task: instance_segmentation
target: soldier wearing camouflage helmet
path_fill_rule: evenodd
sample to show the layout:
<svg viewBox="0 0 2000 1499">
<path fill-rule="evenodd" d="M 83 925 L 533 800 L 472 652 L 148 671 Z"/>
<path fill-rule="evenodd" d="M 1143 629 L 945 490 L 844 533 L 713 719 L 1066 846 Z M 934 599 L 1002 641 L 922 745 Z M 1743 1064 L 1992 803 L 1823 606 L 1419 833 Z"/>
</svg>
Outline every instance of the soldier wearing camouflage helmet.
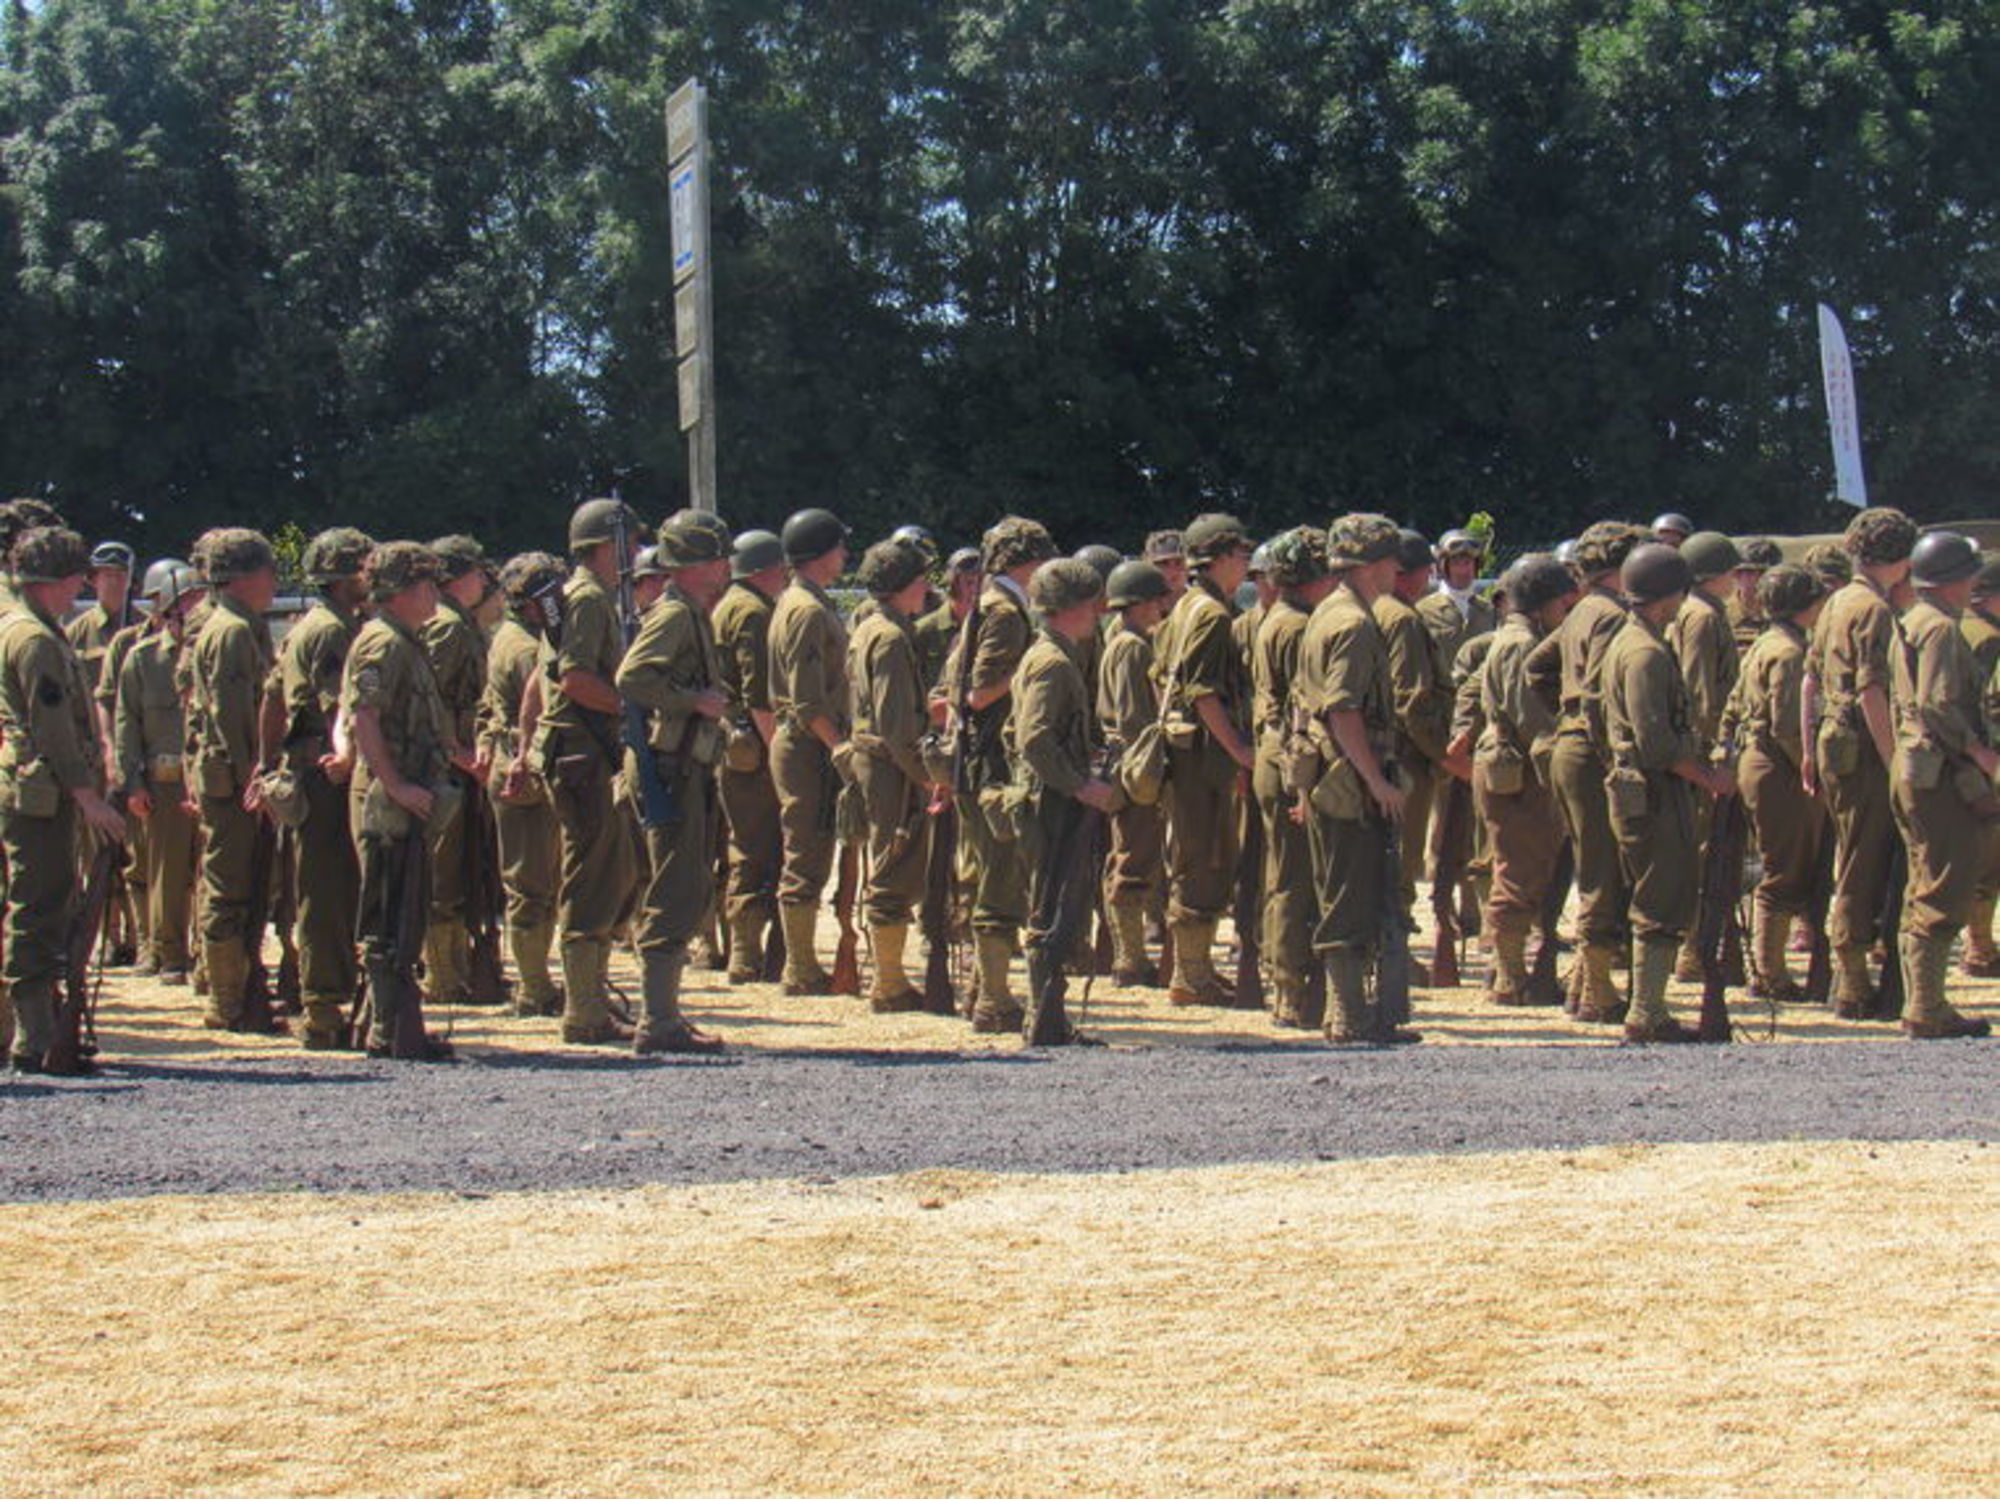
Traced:
<svg viewBox="0 0 2000 1499">
<path fill-rule="evenodd" d="M 474 745 L 487 671 L 487 629 L 504 605 L 492 563 L 474 537 L 450 534 L 428 544 L 440 567 L 440 604 L 423 630 L 423 642 L 451 719 L 453 740 L 460 745 Z M 433 899 L 424 958 L 432 1002 L 496 1004 L 509 1000 L 506 992 L 472 988 L 470 920 L 494 915 L 467 911 L 467 840 L 493 838 L 482 788 L 491 766 L 476 754 L 469 771 L 455 771 L 464 811 L 432 852 Z"/>
<path fill-rule="evenodd" d="M 1017 843 L 1002 835 L 1002 798 L 1013 781 L 1005 747 L 1015 674 L 1036 632 L 1026 590 L 1034 575 L 1057 554 L 1053 540 L 1041 523 L 1010 515 L 987 530 L 982 543 L 983 587 L 945 666 L 950 710 L 965 725 L 963 759 L 959 767 L 959 828 L 974 882 L 972 922 L 978 959 L 978 978 L 971 1014 L 975 1029 L 1002 1034 L 1019 1028 L 1023 1012 L 1010 989 L 1010 966 L 1019 931 L 1027 918 L 1027 875 Z"/>
<path fill-rule="evenodd" d="M 1769 622 L 1743 659 L 1741 674 L 1728 706 L 1724 740 L 1736 744 L 1738 782 L 1757 845 L 1762 874 L 1754 896 L 1751 966 L 1753 994 L 1779 1002 L 1797 1002 L 1803 994 L 1788 970 L 1787 948 L 1792 922 L 1806 916 L 1819 875 L 1822 853 L 1829 829 L 1824 805 L 1804 790 L 1801 700 L 1808 644 L 1827 592 L 1818 577 L 1804 567 L 1777 564 L 1765 571 L 1759 581 L 1758 615 Z"/>
<path fill-rule="evenodd" d="M 1095 707 L 1101 740 L 1124 752 L 1134 749 L 1148 731 L 1156 733 L 1160 706 L 1154 685 L 1153 638 L 1169 604 L 1166 576 L 1150 561 L 1121 561 L 1107 579 L 1106 603 L 1114 615 L 1100 661 Z M 1105 870 L 1104 899 L 1113 939 L 1113 982 L 1121 986 L 1156 986 L 1159 973 L 1147 954 L 1145 916 L 1162 890 L 1165 828 L 1164 810 L 1156 801 L 1132 803 L 1112 815 L 1110 847 Z"/>
<path fill-rule="evenodd" d="M 204 1023 L 212 1029 L 241 1029 L 260 1020 L 245 1009 L 253 962 L 258 962 L 264 932 L 248 929 L 265 797 L 260 775 L 278 746 L 264 743 L 265 688 L 274 661 L 271 634 L 265 618 L 277 591 L 276 560 L 267 538 L 252 529 L 224 528 L 208 536 L 201 555 L 210 589 L 210 612 L 189 649 L 189 728 L 203 829 L 203 927 L 209 1001 Z"/>
<path fill-rule="evenodd" d="M 1225 1005 L 1233 1002 L 1233 989 L 1213 967 L 1212 949 L 1220 917 L 1232 906 L 1239 841 L 1239 790 L 1255 764 L 1248 737 L 1250 693 L 1247 670 L 1233 634 L 1236 592 L 1247 570 L 1251 547 L 1243 525 L 1232 516 L 1215 513 L 1200 516 L 1182 532 L 1192 580 L 1164 626 L 1167 654 L 1156 667 L 1164 683 L 1162 715 L 1173 794 L 1174 836 L 1168 848 L 1168 938 L 1174 945 L 1174 975 L 1168 998 L 1177 1005 Z"/>
<path fill-rule="evenodd" d="M 1564 840 L 1560 811 L 1542 770 L 1557 721 L 1548 703 L 1531 685 L 1526 664 L 1538 645 L 1560 627 L 1578 593 L 1573 576 L 1548 553 L 1529 553 L 1514 561 L 1501 581 L 1511 607 L 1484 654 L 1478 675 L 1479 731 L 1473 754 L 1472 794 L 1491 852 L 1491 882 L 1485 918 L 1494 964 L 1487 995 L 1489 1002 L 1509 1007 L 1543 1002 L 1533 984 L 1526 944 L 1558 872 Z"/>
<path fill-rule="evenodd" d="M 867 549 L 858 576 L 878 608 L 855 628 L 848 650 L 848 676 L 851 684 L 857 787 L 867 815 L 869 845 L 862 902 L 875 959 L 871 1006 L 878 1014 L 922 1009 L 924 997 L 906 973 L 905 954 L 914 913 L 924 893 L 930 822 L 925 810 L 950 788 L 933 783 L 920 749 L 928 725 L 927 688 L 921 674 L 910 623 L 926 598 L 928 554 L 910 540 L 894 536 Z"/>
<path fill-rule="evenodd" d="M 508 943 L 517 976 L 515 1014 L 525 1016 L 554 1016 L 562 1013 L 562 994 L 550 970 L 561 860 L 561 830 L 544 779 L 532 764 L 518 729 L 525 697 L 556 623 L 550 614 L 566 577 L 561 561 L 547 552 L 527 552 L 510 558 L 498 576 L 508 606 L 488 645 L 486 676 L 478 718 L 477 753 L 488 765 Z"/>
<path fill-rule="evenodd" d="M 1895 745 L 1890 781 L 1893 810 L 1909 856 L 1899 940 L 1904 986 L 1902 1031 L 1914 1040 L 1983 1037 L 1991 1032 L 1988 1020 L 1964 1015 L 1946 996 L 1951 948 L 1975 901 L 1989 858 L 1990 822 L 1997 816 L 1995 778 L 2000 759 L 1989 738 L 1983 700 L 1987 685 L 1958 626 L 1980 566 L 1979 551 L 1964 535 L 1936 530 L 1919 539 L 1911 556 L 1911 575 L 1919 597 L 1900 620 L 1901 639 L 1891 652 Z"/>
<path fill-rule="evenodd" d="M 731 699 L 727 722 L 728 748 L 719 779 L 719 793 L 730 833 L 730 870 L 722 909 L 730 934 L 729 982 L 739 984 L 762 980 L 774 962 L 765 949 L 777 917 L 777 895 L 783 859 L 778 797 L 769 766 L 776 725 L 770 690 L 769 633 L 775 602 L 787 584 L 782 538 L 766 530 L 749 530 L 734 537 L 730 563 L 731 583 L 710 616 L 719 654 L 722 686 Z"/>
<path fill-rule="evenodd" d="M 1257 633 L 1252 657 L 1252 728 L 1256 753 L 1251 786 L 1264 834 L 1262 951 L 1273 977 L 1272 1013 L 1279 1026 L 1316 1030 L 1324 1021 L 1324 994 L 1311 941 L 1318 914 L 1308 830 L 1292 816 L 1295 798 L 1287 773 L 1291 758 L 1291 709 L 1305 632 L 1312 613 L 1334 586 L 1323 530 L 1303 525 L 1267 542 L 1267 574 L 1278 590 Z"/>
<path fill-rule="evenodd" d="M 362 627 L 368 592 L 366 572 L 374 540 L 356 528 L 341 526 L 318 533 L 306 546 L 302 561 L 306 580 L 317 595 L 310 610 L 287 632 L 277 663 L 276 693 L 282 717 L 282 761 L 298 788 L 305 812 L 292 841 L 293 875 L 298 893 L 297 941 L 307 1050 L 333 1049 L 343 1042 L 346 1010 L 359 978 L 353 944 L 361 878 L 348 819 L 347 786 L 353 769 L 352 746 L 336 750 L 333 731 L 347 655 Z"/>
<path fill-rule="evenodd" d="M 27 497 L 17 497 L 0 503 L 0 615 L 10 610 L 19 602 L 5 559 L 11 556 L 12 544 L 33 527 L 66 527 L 66 522 L 54 507 L 38 499 Z"/>
<path fill-rule="evenodd" d="M 1557 728 L 1549 755 L 1549 777 L 1572 842 L 1580 947 L 1571 975 L 1569 1002 L 1579 1020 L 1612 1025 L 1623 1020 L 1626 1008 L 1612 977 L 1613 964 L 1628 937 L 1628 892 L 1606 799 L 1605 778 L 1610 768 L 1610 747 L 1602 716 L 1601 681 L 1603 653 L 1624 622 L 1628 607 L 1618 585 L 1622 564 L 1648 533 L 1629 522 L 1599 521 L 1586 528 L 1574 548 L 1571 566 L 1581 595 L 1560 626 L 1537 645 L 1525 666 L 1532 684 L 1557 706 Z"/>
<path fill-rule="evenodd" d="M 93 723 L 90 685 L 59 624 L 82 589 L 87 560 L 81 537 L 61 527 L 31 527 L 17 536 L 7 554 L 16 604 L 0 623 L 0 851 L 4 851 L 8 878 L 3 969 L 14 1018 L 10 1065 L 19 1072 L 43 1072 L 56 1039 L 57 988 L 66 970 L 67 945 L 78 905 L 77 852 L 80 834 L 121 839 L 125 821 L 104 796 L 104 771 Z"/>
<path fill-rule="evenodd" d="M 824 509 L 807 509 L 788 518 L 781 536 L 793 579 L 774 606 L 769 637 L 771 698 L 777 726 L 771 749 L 784 853 L 778 900 L 787 954 L 782 989 L 793 996 L 831 993 L 831 976 L 818 961 L 815 946 L 818 911 L 836 854 L 836 809 L 840 787 L 851 767 L 849 688 L 846 672 L 848 631 L 828 590 L 846 567 L 848 532 L 839 519 Z"/>
<path fill-rule="evenodd" d="M 1370 994 L 1369 975 L 1378 957 L 1384 918 L 1399 895 L 1384 865 L 1384 841 L 1403 814 L 1404 798 L 1393 763 L 1395 723 L 1387 644 L 1373 612 L 1374 601 L 1390 589 L 1399 566 L 1400 532 L 1393 522 L 1376 513 L 1342 515 L 1328 530 L 1328 556 L 1341 581 L 1315 608 L 1302 639 L 1294 695 L 1295 734 L 1304 740 L 1295 785 L 1305 785 L 1319 915 L 1313 945 L 1326 974 L 1326 1037 L 1336 1044 L 1398 1043 L 1420 1039 Z"/>
<path fill-rule="evenodd" d="M 1621 568 L 1620 583 L 1629 606 L 1626 620 L 1605 650 L 1601 666 L 1601 709 L 1612 756 L 1606 795 L 1630 897 L 1634 942 L 1632 991 L 1624 1036 L 1632 1042 L 1687 1042 L 1698 1037 L 1672 1017 L 1665 998 L 1681 942 L 1696 916 L 1699 882 L 1696 795 L 1721 796 L 1734 792 L 1733 771 L 1709 764 L 1695 725 L 1691 697 L 1665 632 L 1693 586 L 1693 574 L 1683 550 L 1650 542 L 1633 549 Z"/>
<path fill-rule="evenodd" d="M 1842 543 L 1854 565 L 1854 578 L 1831 594 L 1816 625 L 1801 696 L 1807 728 L 1807 785 L 1825 796 L 1835 833 L 1834 882 L 1827 933 L 1835 965 L 1833 998 L 1836 1014 L 1842 1019 L 1896 1018 L 1880 1011 L 1868 955 L 1879 936 L 1897 837 L 1887 771 L 1894 752 L 1894 720 L 1890 701 L 1891 659 L 1897 643 L 1897 607 L 1891 596 L 1907 584 L 1917 527 L 1902 512 L 1886 506 L 1866 509 L 1850 523 Z"/>
<path fill-rule="evenodd" d="M 190 565 L 175 559 L 160 559 L 147 568 L 143 591 L 149 610 L 143 633 L 122 658 L 113 687 L 113 729 L 112 790 L 124 794 L 133 829 L 143 825 L 146 836 L 136 849 L 146 859 L 143 887 L 150 907 L 145 928 L 152 946 L 146 960 L 167 985 L 186 985 L 190 964 L 190 930 L 197 836 L 195 813 L 184 772 L 185 711 L 175 671 L 187 637 L 189 613 L 204 593 L 203 583 Z"/>
<path fill-rule="evenodd" d="M 690 1022 L 681 1008 L 682 981 L 693 939 L 705 921 L 714 897 L 715 768 L 721 759 L 722 720 L 730 707 L 709 616 L 727 585 L 732 544 L 726 525 L 713 514 L 688 509 L 669 518 L 658 531 L 657 556 L 669 575 L 665 589 L 647 613 L 617 672 L 619 694 L 644 711 L 650 763 L 634 759 L 632 771 L 641 787 L 641 805 L 652 809 L 643 820 L 649 871 L 639 904 L 634 934 L 642 965 L 642 1014 L 633 1045 L 637 1055 L 717 1051 L 722 1043 Z M 650 798 L 642 785 L 648 776 L 655 784 Z"/>
<path fill-rule="evenodd" d="M 449 1060 L 450 1046 L 425 1030 L 411 956 L 422 934 L 402 929 L 407 920 L 428 924 L 428 850 L 461 810 L 449 774 L 454 758 L 469 763 L 470 751 L 454 742 L 451 717 L 429 664 L 421 633 L 436 611 L 442 565 L 433 550 L 413 541 L 393 541 L 372 549 L 368 573 L 374 614 L 357 635 L 344 664 L 339 714 L 356 754 L 349 787 L 350 820 L 361 876 L 357 906 L 360 958 L 368 980 L 370 1027 L 364 1043 L 369 1056 L 424 1061 Z M 409 898 L 409 881 L 419 881 L 417 898 Z"/>
</svg>

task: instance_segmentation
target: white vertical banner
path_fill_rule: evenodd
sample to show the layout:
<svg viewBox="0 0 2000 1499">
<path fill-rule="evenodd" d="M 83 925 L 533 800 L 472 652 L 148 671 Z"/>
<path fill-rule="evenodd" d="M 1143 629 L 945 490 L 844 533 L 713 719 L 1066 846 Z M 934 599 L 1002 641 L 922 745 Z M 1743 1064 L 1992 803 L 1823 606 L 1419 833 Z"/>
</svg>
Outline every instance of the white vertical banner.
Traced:
<svg viewBox="0 0 2000 1499">
<path fill-rule="evenodd" d="M 692 507 L 711 512 L 716 510 L 713 319 L 708 192 L 707 90 L 691 78 L 674 91 L 666 106 L 670 232 L 674 297 L 674 330 L 680 430 L 686 435 Z"/>
<path fill-rule="evenodd" d="M 1841 322 L 1833 310 L 1821 302 L 1817 307 L 1822 373 L 1834 465 L 1836 497 L 1860 509 L 1868 504 L 1863 468 L 1856 392 L 1851 355 Z"/>
</svg>

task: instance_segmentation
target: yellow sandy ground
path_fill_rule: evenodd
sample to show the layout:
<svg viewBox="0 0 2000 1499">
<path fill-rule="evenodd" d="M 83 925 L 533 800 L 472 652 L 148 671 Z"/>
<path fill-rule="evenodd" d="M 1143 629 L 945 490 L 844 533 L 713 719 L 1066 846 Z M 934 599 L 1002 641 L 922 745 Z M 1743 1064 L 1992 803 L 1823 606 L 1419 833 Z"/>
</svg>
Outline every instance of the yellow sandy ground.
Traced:
<svg viewBox="0 0 2000 1499">
<path fill-rule="evenodd" d="M 684 1004 L 695 1020 L 738 1047 L 792 1050 L 861 1049 L 875 1050 L 1020 1049 L 1018 1037 L 976 1036 L 963 1021 L 920 1015 L 874 1016 L 862 999 L 785 998 L 774 985 L 728 986 L 720 974 L 689 967 Z M 201 1003 L 187 988 L 167 988 L 115 972 L 107 974 L 99 1024 L 106 1057 L 180 1061 L 232 1055 L 296 1053 L 298 1044 L 290 1039 L 220 1035 L 200 1029 Z M 1091 1033 L 1115 1046 L 1242 1043 L 1317 1046 L 1318 1037 L 1276 1027 L 1263 1013 L 1168 1006 L 1163 990 L 1115 990 L 1106 979 L 1093 982 L 1086 1008 L 1081 980 L 1071 983 L 1069 1004 Z M 1557 1009 L 1500 1009 L 1483 1002 L 1486 961 L 1468 943 L 1463 987 L 1416 994 L 1417 1021 L 1429 1043 L 1495 1045 L 1612 1045 L 1619 1038 L 1615 1029 L 1577 1024 Z M 1769 1007 L 1738 992 L 1730 996 L 1740 1035 L 1748 1041 L 1825 1042 L 1894 1037 L 1894 1025 L 1837 1023 L 1825 1010 L 1787 1006 L 1773 1017 Z M 495 1011 L 463 1009 L 429 1015 L 469 1057 L 494 1050 L 516 1053 L 560 1051 L 559 1024 L 551 1019 L 518 1020 Z M 2000 1017 L 2000 982 L 1953 980 L 1953 999 L 1970 1012 Z M 636 1004 L 639 990 L 637 965 L 627 952 L 614 960 L 614 980 Z M 1699 986 L 1676 984 L 1672 997 L 1677 1013 L 1692 1023 L 1699 1007 Z M 823 921 L 820 952 L 830 962 L 837 932 L 830 917 Z M 921 979 L 922 945 L 912 940 L 912 974 Z M 1414 944 L 1420 959 L 1428 960 L 1431 939 L 1424 931 Z M 1024 967 L 1017 959 L 1014 984 L 1025 987 Z M 1218 947 L 1217 963 L 1229 970 L 1228 953 Z"/>
<path fill-rule="evenodd" d="M 1962 1144 L 1656 1148 L 1059 1178 L 965 1175 L 501 1197 L 163 1199 L 0 1209 L 11 1377 L 0 1384 L 0 1491 L 473 1493 L 1051 1491 L 1993 1493 L 2000 1481 L 2000 1326 L 1994 1319 L 2000 1191 L 1990 1152 Z"/>
</svg>

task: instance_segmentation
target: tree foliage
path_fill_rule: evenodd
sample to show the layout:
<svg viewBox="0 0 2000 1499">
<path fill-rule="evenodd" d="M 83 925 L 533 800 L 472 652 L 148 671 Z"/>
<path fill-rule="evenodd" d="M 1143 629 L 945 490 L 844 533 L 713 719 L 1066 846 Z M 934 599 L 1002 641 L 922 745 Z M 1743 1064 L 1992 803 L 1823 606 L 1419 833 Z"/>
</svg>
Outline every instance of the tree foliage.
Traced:
<svg viewBox="0 0 2000 1499">
<path fill-rule="evenodd" d="M 222 520 L 315 526 L 337 513 L 385 534 L 473 529 L 498 547 L 546 541 L 573 500 L 617 482 L 653 515 L 682 503 L 686 462 L 676 424 L 662 106 L 681 77 L 701 75 L 712 95 L 722 508 L 736 524 L 771 524 L 800 504 L 830 503 L 867 533 L 913 518 L 962 536 L 1009 508 L 1045 515 L 1072 543 L 1229 507 L 1262 528 L 1368 505 L 1433 530 L 1487 509 L 1510 540 L 1560 535 L 1593 516 L 1676 508 L 1740 531 L 1818 525 L 1829 480 L 1812 308 L 1825 299 L 1848 317 L 1874 490 L 1927 518 L 1989 511 L 2000 468 L 2000 258 L 2000 11 L 1972 0 L 1804 6 L 1756 0 L 946 0 L 48 0 L 8 0 L 0 62 L 0 489 L 50 495 L 86 526 L 169 547 Z"/>
</svg>

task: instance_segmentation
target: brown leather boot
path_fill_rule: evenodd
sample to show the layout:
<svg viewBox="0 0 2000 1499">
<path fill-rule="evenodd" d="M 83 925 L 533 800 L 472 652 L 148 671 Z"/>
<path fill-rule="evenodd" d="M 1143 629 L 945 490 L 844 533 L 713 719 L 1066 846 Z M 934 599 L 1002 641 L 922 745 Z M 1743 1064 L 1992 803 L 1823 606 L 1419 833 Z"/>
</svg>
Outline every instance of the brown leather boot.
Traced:
<svg viewBox="0 0 2000 1499">
<path fill-rule="evenodd" d="M 1950 1039 L 1983 1037 L 1991 1033 L 1988 1021 L 1964 1016 L 1946 999 L 1946 982 L 1954 933 L 1946 932 L 1927 936 L 1905 931 L 1900 936 L 1900 954 L 1904 971 L 1905 1003 L 1901 1019 L 1903 1033 L 1911 1039 Z"/>
<path fill-rule="evenodd" d="M 1786 1004 L 1799 1003 L 1803 998 L 1803 992 L 1791 976 L 1787 951 L 1790 915 L 1758 904 L 1753 915 L 1753 946 L 1755 954 L 1754 972 L 1750 992 L 1752 996 Z"/>
</svg>

